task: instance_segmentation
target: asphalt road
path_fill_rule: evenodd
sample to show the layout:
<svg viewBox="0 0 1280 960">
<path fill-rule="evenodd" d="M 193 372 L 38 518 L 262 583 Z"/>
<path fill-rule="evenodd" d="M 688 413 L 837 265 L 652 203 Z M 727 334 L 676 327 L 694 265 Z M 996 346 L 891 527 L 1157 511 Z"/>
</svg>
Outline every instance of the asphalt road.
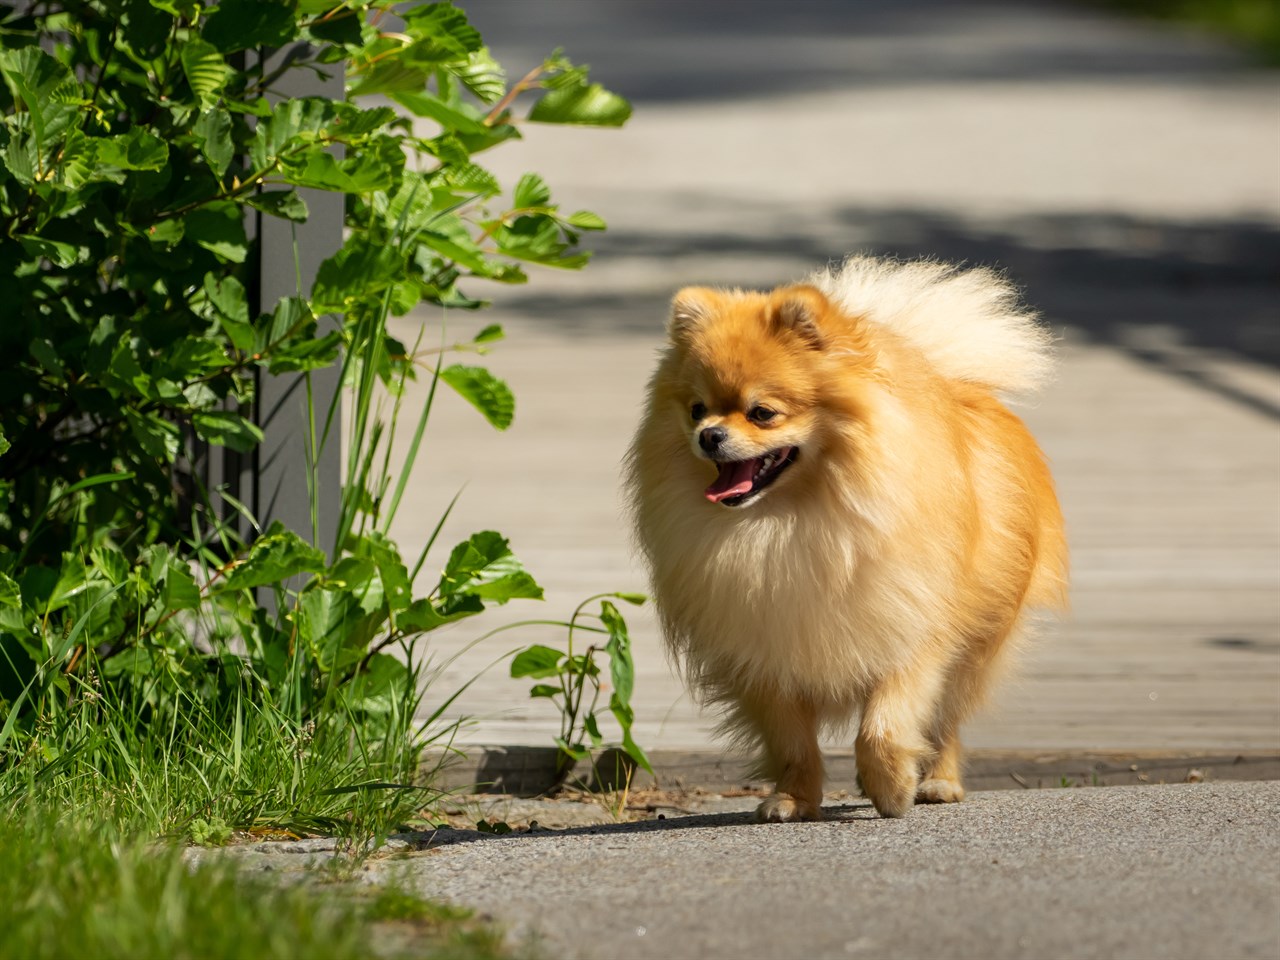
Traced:
<svg viewBox="0 0 1280 960">
<path fill-rule="evenodd" d="M 827 807 L 828 821 L 814 824 L 755 824 L 749 811 L 756 798 L 719 801 L 721 811 L 645 822 L 495 836 L 467 831 L 439 831 L 425 850 L 373 865 L 372 878 L 395 873 L 421 892 L 470 906 L 506 925 L 517 951 L 570 960 L 762 958 L 1160 958 L 1193 960 L 1276 957 L 1280 949 L 1280 782 L 1260 782 L 977 793 L 958 806 L 918 808 L 904 820 L 880 820 L 863 800 Z"/>
</svg>

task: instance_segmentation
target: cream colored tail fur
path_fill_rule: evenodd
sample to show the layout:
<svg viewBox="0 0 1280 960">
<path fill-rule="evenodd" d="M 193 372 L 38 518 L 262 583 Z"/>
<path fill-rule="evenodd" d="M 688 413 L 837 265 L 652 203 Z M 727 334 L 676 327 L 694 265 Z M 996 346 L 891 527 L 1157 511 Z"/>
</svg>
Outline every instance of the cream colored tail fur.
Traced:
<svg viewBox="0 0 1280 960">
<path fill-rule="evenodd" d="M 840 265 L 815 274 L 807 280 L 848 312 L 895 332 L 921 350 L 944 377 L 979 383 L 1005 394 L 1030 394 L 1050 379 L 1053 369 L 1051 350 L 1054 336 L 1021 301 L 1013 284 L 996 272 L 986 268 L 968 269 L 932 261 L 905 262 L 854 255 Z"/>
</svg>

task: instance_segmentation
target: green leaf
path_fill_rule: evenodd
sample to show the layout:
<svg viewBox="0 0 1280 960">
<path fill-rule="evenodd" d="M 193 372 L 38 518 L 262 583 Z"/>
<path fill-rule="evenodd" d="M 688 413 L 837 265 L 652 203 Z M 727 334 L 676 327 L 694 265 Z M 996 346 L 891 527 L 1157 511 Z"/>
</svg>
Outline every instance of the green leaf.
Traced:
<svg viewBox="0 0 1280 960">
<path fill-rule="evenodd" d="M 518 653 L 513 659 L 510 666 L 510 674 L 511 678 L 530 677 L 537 679 L 555 676 L 559 673 L 559 664 L 563 656 L 562 652 L 544 645 L 533 645 Z M 557 688 L 550 688 L 556 693 L 562 692 Z"/>
<path fill-rule="evenodd" d="M 533 122 L 605 126 L 622 126 L 631 116 L 631 106 L 625 99 L 607 90 L 601 84 L 585 84 L 548 90 L 529 112 L 528 119 Z"/>
<path fill-rule="evenodd" d="M 268 214 L 295 222 L 305 222 L 309 215 L 307 206 L 296 190 L 268 190 L 244 198 L 244 202 L 250 206 Z"/>
<path fill-rule="evenodd" d="M 501 67 L 491 55 L 487 46 L 470 53 L 465 66 L 455 69 L 455 74 L 460 82 L 483 102 L 490 105 L 496 102 L 506 93 L 506 77 Z"/>
<path fill-rule="evenodd" d="M 203 38 L 224 54 L 257 46 L 282 47 L 297 34 L 298 29 L 292 5 L 276 0 L 222 0 L 212 8 L 202 31 Z"/>
<path fill-rule="evenodd" d="M 212 171 L 220 178 L 224 175 L 234 154 L 234 148 L 231 137 L 232 123 L 229 112 L 220 106 L 202 112 L 192 128 L 201 152 Z"/>
<path fill-rule="evenodd" d="M 221 201 L 196 209 L 185 217 L 185 236 L 224 260 L 241 264 L 247 258 L 248 246 L 240 207 L 233 202 Z"/>
<path fill-rule="evenodd" d="M 45 258 L 60 267 L 69 267 L 80 261 L 81 256 L 87 254 L 87 249 L 71 244 L 28 235 L 18 235 L 17 238 L 25 251 L 32 256 Z"/>
<path fill-rule="evenodd" d="M 11 445 L 5 436 L 2 429 L 0 429 L 0 456 L 2 456 L 10 449 Z"/>
<path fill-rule="evenodd" d="M 516 208 L 542 207 L 547 204 L 551 197 L 551 191 L 544 181 L 539 175 L 532 173 L 525 173 L 518 182 L 513 195 L 513 203 Z"/>
<path fill-rule="evenodd" d="M 177 425 L 154 414 L 140 414 L 132 408 L 125 408 L 125 414 L 130 431 L 145 454 L 167 465 L 172 464 L 177 455 L 181 445 L 180 431 Z"/>
<path fill-rule="evenodd" d="M 472 342 L 476 344 L 485 344 L 502 340 L 505 336 L 505 332 L 501 326 L 497 324 L 491 324 L 483 328 L 480 332 L 475 335 Z"/>
<path fill-rule="evenodd" d="M 126 170 L 159 170 L 165 166 L 169 155 L 168 143 L 143 130 L 135 128 L 126 134 L 100 139 L 96 142 L 98 163 Z"/>
<path fill-rule="evenodd" d="M 317 310 L 343 310 L 348 300 L 363 297 L 384 289 L 403 274 L 403 257 L 394 247 L 379 242 L 367 232 L 356 232 L 351 235 L 343 247 L 319 265 L 311 295 Z"/>
<path fill-rule="evenodd" d="M 219 52 L 212 44 L 198 38 L 192 39 L 181 47 L 180 58 L 188 83 L 203 107 L 208 108 L 217 102 L 218 96 L 232 73 Z M 216 7 L 213 16 L 217 15 L 216 11 L 221 7 Z"/>
<path fill-rule="evenodd" d="M 319 666 L 326 670 L 335 669 L 359 659 L 367 642 L 368 625 L 365 614 L 352 592 L 330 589 L 314 589 L 303 592 L 299 599 L 298 623 L 300 635 L 310 648 Z"/>
<path fill-rule="evenodd" d="M 0 572 L 0 607 L 8 607 L 18 609 L 22 607 L 20 585 L 6 574 Z"/>
<path fill-rule="evenodd" d="M 67 67 L 34 45 L 14 50 L 0 50 L 0 72 L 14 97 L 25 109 L 35 141 L 36 152 L 43 154 L 69 129 L 80 113 L 67 94 L 71 92 L 79 93 L 80 89 Z"/>
<path fill-rule="evenodd" d="M 200 605 L 201 599 L 200 592 L 189 570 L 177 563 L 169 567 L 166 574 L 162 598 L 165 606 L 172 610 L 195 609 Z"/>
<path fill-rule="evenodd" d="M 246 290 L 239 280 L 233 276 L 219 276 L 212 272 L 205 274 L 203 288 L 209 302 L 221 317 L 243 324 L 248 323 L 249 311 Z"/>
<path fill-rule="evenodd" d="M 324 552 L 310 545 L 276 521 L 267 532 L 254 543 L 243 561 L 234 568 L 218 589 L 222 591 L 235 590 L 280 583 L 288 578 L 304 573 L 321 573 L 326 567 Z"/>
<path fill-rule="evenodd" d="M 521 565 L 509 548 L 508 541 L 495 531 L 482 531 L 454 547 L 437 587 L 438 593 L 448 600 L 461 596 L 474 597 L 500 603 L 516 598 L 542 599 L 542 590 Z M 452 608 L 446 603 L 446 612 Z"/>
<path fill-rule="evenodd" d="M 427 118 L 435 121 L 446 131 L 471 134 L 488 135 L 492 131 L 484 122 L 484 114 L 463 102 L 452 106 L 424 89 L 395 91 L 388 94 L 393 100 L 412 112 L 415 116 Z M 351 91 L 351 96 L 362 95 L 380 91 L 363 89 L 365 85 L 359 85 Z"/>
<path fill-rule="evenodd" d="M 227 447 L 242 453 L 249 453 L 263 440 L 263 432 L 259 427 L 244 417 L 229 411 L 216 410 L 193 413 L 192 424 L 198 436 L 210 443 Z"/>
<path fill-rule="evenodd" d="M 484 368 L 456 364 L 441 370 L 440 378 L 479 410 L 491 424 L 501 431 L 507 429 L 513 421 L 515 402 L 514 396 L 507 385 Z"/>
<path fill-rule="evenodd" d="M 563 693 L 563 690 L 557 686 L 546 684 L 535 684 L 529 691 L 530 698 L 553 698 Z"/>
<path fill-rule="evenodd" d="M 576 212 L 567 218 L 566 222 L 577 229 L 586 230 L 604 230 L 607 226 L 605 221 L 596 214 L 589 211 L 582 210 Z"/>
</svg>

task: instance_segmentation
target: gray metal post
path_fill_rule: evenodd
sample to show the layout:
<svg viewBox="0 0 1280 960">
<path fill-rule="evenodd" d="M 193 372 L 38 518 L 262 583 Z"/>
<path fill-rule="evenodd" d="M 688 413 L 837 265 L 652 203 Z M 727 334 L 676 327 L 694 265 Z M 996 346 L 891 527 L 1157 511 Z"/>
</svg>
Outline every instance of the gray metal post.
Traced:
<svg viewBox="0 0 1280 960">
<path fill-rule="evenodd" d="M 264 528 L 276 520 L 309 540 L 313 534 L 307 477 L 307 444 L 311 423 L 305 379 L 303 375 L 263 375 L 259 376 L 254 414 L 266 437 L 257 449 L 252 509 Z M 299 224 L 258 213 L 256 231 L 259 241 L 258 303 L 261 311 L 271 311 L 280 298 L 308 293 L 320 263 L 342 246 L 345 198 L 339 193 L 307 189 L 300 191 L 310 213 L 307 222 Z M 340 408 L 332 431 L 315 464 L 316 493 L 318 497 L 318 525 L 316 545 L 328 551 L 332 549 L 337 527 L 341 488 Z M 291 70 L 272 86 L 272 99 L 317 96 L 339 99 L 343 96 L 343 76 L 340 65 L 325 65 L 321 76 L 311 69 Z M 336 367 L 311 372 L 311 397 L 318 441 L 330 403 L 340 396 L 340 370 Z M 338 326 L 338 318 L 322 317 L 319 321 L 321 335 Z M 267 70 L 285 54 L 280 50 L 268 55 Z"/>
</svg>

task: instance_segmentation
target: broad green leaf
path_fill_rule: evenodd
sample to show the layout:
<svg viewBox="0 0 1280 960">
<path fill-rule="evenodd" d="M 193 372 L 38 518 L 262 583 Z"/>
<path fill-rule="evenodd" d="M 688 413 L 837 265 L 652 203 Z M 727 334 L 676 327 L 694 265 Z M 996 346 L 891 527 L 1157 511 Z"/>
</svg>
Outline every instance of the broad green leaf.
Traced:
<svg viewBox="0 0 1280 960">
<path fill-rule="evenodd" d="M 254 542 L 243 561 L 237 564 L 218 589 L 222 591 L 243 589 L 278 583 L 303 573 L 321 573 L 326 567 L 324 552 L 310 545 L 276 521 L 264 535 Z"/>
<path fill-rule="evenodd" d="M 551 191 L 544 181 L 539 175 L 532 173 L 525 173 L 518 182 L 513 195 L 513 203 L 516 208 L 542 207 L 546 205 L 551 197 Z"/>
<path fill-rule="evenodd" d="M 500 604 L 516 598 L 542 599 L 542 589 L 524 569 L 510 550 L 507 540 L 494 531 L 483 531 L 457 545 L 452 552 L 436 590 L 445 600 L 442 613 L 451 613 L 460 599 L 488 600 Z"/>
<path fill-rule="evenodd" d="M 505 332 L 501 326 L 497 324 L 490 324 L 485 327 L 473 338 L 472 342 L 476 344 L 485 344 L 502 340 L 505 336 Z"/>
<path fill-rule="evenodd" d="M 465 66 L 455 69 L 455 74 L 460 82 L 486 104 L 494 104 L 506 93 L 506 79 L 504 71 L 491 55 L 487 46 L 470 53 Z"/>
<path fill-rule="evenodd" d="M 448 2 L 437 2 L 411 6 L 400 13 L 406 21 L 406 30 L 414 39 L 425 38 L 451 59 L 459 59 L 482 49 L 482 39 L 478 31 L 470 25 L 465 13 Z"/>
<path fill-rule="evenodd" d="M 416 600 L 405 610 L 397 614 L 396 621 L 397 627 L 404 632 L 428 632 L 446 624 L 482 613 L 484 609 L 478 598 L 465 597 L 450 603 L 448 613 L 444 612 L 425 599 Z"/>
<path fill-rule="evenodd" d="M 384 594 L 390 609 L 399 610 L 407 608 L 412 600 L 412 588 L 407 568 L 403 562 L 394 543 L 381 533 L 375 532 L 357 540 L 353 552 L 355 556 L 373 561 L 377 568 L 382 581 Z"/>
<path fill-rule="evenodd" d="M 18 235 L 17 238 L 25 251 L 30 255 L 38 257 L 43 257 L 60 267 L 66 267 L 74 265 L 87 253 L 87 249 L 72 244 L 29 235 Z"/>
<path fill-rule="evenodd" d="M 37 150 L 42 153 L 48 150 L 76 120 L 79 110 L 68 94 L 73 90 L 78 93 L 79 87 L 67 67 L 34 45 L 18 49 L 0 50 L 0 72 L 14 97 L 23 107 L 33 133 Z"/>
<path fill-rule="evenodd" d="M 195 609 L 200 605 L 201 599 L 200 592 L 189 570 L 179 564 L 172 564 L 166 573 L 162 598 L 164 605 L 171 610 Z"/>
<path fill-rule="evenodd" d="M 631 652 L 631 643 L 627 626 L 624 619 L 614 605 L 607 600 L 602 602 L 600 617 L 609 634 L 606 650 L 610 658 L 610 668 L 615 694 L 624 704 L 629 704 L 634 685 L 634 663 Z"/>
<path fill-rule="evenodd" d="M 0 429 L 0 456 L 2 456 L 10 449 L 11 445 L 5 436 L 2 429 Z"/>
<path fill-rule="evenodd" d="M 403 166 L 404 158 L 397 144 L 392 151 L 372 151 L 366 148 L 342 160 L 337 159 L 319 144 L 299 155 L 279 158 L 281 171 L 287 182 L 297 186 L 354 194 L 390 189 Z M 386 137 L 387 142 L 395 143 Z"/>
<path fill-rule="evenodd" d="M 631 116 L 631 106 L 625 99 L 609 91 L 597 83 L 548 90 L 531 109 L 527 119 L 535 122 L 603 126 L 622 126 Z"/>
<path fill-rule="evenodd" d="M 224 260 L 241 264 L 247 258 L 248 242 L 244 228 L 242 211 L 238 205 L 229 201 L 218 201 L 197 209 L 186 215 L 185 222 L 186 237 L 214 253 Z"/>
<path fill-rule="evenodd" d="M 219 52 L 212 44 L 198 38 L 190 40 L 181 47 L 180 58 L 188 83 L 203 107 L 208 108 L 217 102 L 218 96 L 232 73 Z"/>
<path fill-rule="evenodd" d="M 278 0 L 221 0 L 212 9 L 204 24 L 202 37 L 224 54 L 257 46 L 282 47 L 296 35 L 298 29 L 292 5 Z"/>
<path fill-rule="evenodd" d="M 90 554 L 94 566 L 113 584 L 123 583 L 127 578 L 129 571 L 129 565 L 122 552 L 116 547 L 105 543 L 94 548 Z"/>
<path fill-rule="evenodd" d="M 510 674 L 511 678 L 530 677 L 537 679 L 555 676 L 559 674 L 559 663 L 564 656 L 562 652 L 544 645 L 533 645 L 518 653 L 513 659 L 510 666 Z M 558 688 L 553 688 L 556 693 L 560 692 Z"/>
<path fill-rule="evenodd" d="M 507 385 L 484 368 L 460 365 L 451 365 L 440 372 L 441 379 L 479 410 L 491 424 L 500 430 L 506 430 L 513 421 L 515 402 L 514 396 Z"/>
<path fill-rule="evenodd" d="M 530 698 L 553 698 L 564 693 L 560 687 L 548 684 L 535 684 L 530 690 L 529 694 Z"/>
<path fill-rule="evenodd" d="M 331 257 L 322 262 L 317 272 L 311 295 L 317 309 L 342 310 L 349 299 L 358 298 L 383 290 L 403 274 L 403 257 L 395 248 L 377 241 L 367 233 L 353 233 L 341 249 Z"/>
<path fill-rule="evenodd" d="M 326 670 L 336 669 L 359 658 L 367 641 L 363 628 L 367 629 L 364 612 L 352 592 L 330 589 L 314 589 L 303 592 L 300 597 L 297 619 L 300 635 L 307 644 L 320 667 Z"/>
<path fill-rule="evenodd" d="M 394 91 L 387 95 L 417 116 L 434 120 L 446 131 L 486 135 L 491 131 L 484 121 L 484 114 L 464 103 L 452 105 L 446 103 L 428 91 L 419 89 Z M 362 89 L 359 85 L 352 91 L 352 96 L 375 92 Z"/>
<path fill-rule="evenodd" d="M 140 414 L 132 408 L 126 408 L 125 415 L 130 431 L 146 455 L 167 465 L 172 464 L 177 455 L 181 445 L 181 435 L 177 425 L 154 414 Z"/>
<path fill-rule="evenodd" d="M 375 654 L 341 691 L 344 702 L 348 708 L 372 714 L 392 714 L 413 688 L 414 678 L 409 665 L 389 654 Z"/>
<path fill-rule="evenodd" d="M 247 453 L 254 449 L 263 439 L 263 432 L 258 426 L 240 415 L 229 411 L 216 410 L 193 413 L 192 424 L 198 436 L 210 443 L 225 446 L 242 453 Z"/>
<path fill-rule="evenodd" d="M 239 280 L 232 276 L 219 276 L 210 271 L 204 278 L 203 288 L 207 298 L 221 317 L 240 323 L 247 323 L 249 319 L 249 311 L 246 290 Z"/>
<path fill-rule="evenodd" d="M 164 167 L 169 155 L 169 145 L 159 138 L 143 130 L 136 128 L 125 134 L 99 139 L 96 143 L 98 163 L 126 170 L 158 170 Z"/>
<path fill-rule="evenodd" d="M 307 206 L 296 190 L 268 190 L 244 198 L 244 202 L 250 206 L 263 212 L 295 222 L 305 222 L 309 215 Z"/>
<path fill-rule="evenodd" d="M 202 153 L 213 172 L 220 178 L 224 175 L 234 154 L 234 148 L 231 137 L 232 123 L 230 115 L 224 108 L 214 107 L 203 111 L 192 128 Z"/>
</svg>

